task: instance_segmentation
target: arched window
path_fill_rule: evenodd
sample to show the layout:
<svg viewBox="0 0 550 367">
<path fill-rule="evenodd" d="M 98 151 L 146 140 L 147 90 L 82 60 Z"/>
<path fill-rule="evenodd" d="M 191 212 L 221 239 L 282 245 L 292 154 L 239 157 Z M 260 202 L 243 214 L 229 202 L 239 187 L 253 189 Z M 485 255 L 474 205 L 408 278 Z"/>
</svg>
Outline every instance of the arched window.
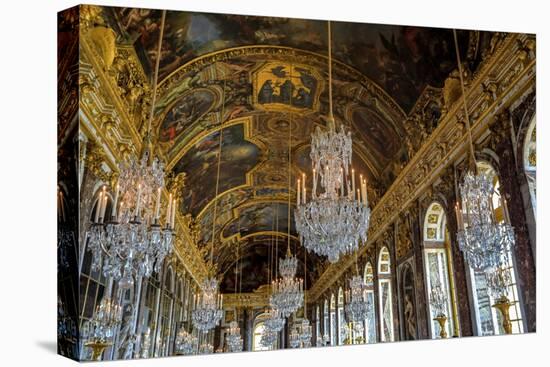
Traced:
<svg viewBox="0 0 550 367">
<path fill-rule="evenodd" d="M 438 313 L 430 300 L 432 289 L 440 288 L 447 298 L 447 305 L 444 313 L 447 318 L 446 327 L 447 336 L 452 336 L 453 324 L 454 323 L 452 302 L 451 285 L 452 280 L 449 275 L 449 259 L 450 255 L 446 227 L 446 217 L 443 207 L 438 203 L 434 202 L 428 208 L 424 222 L 424 261 L 426 280 L 426 286 L 428 297 L 428 303 L 430 319 L 430 334 L 433 339 L 439 338 L 441 330 L 438 322 L 434 320 Z"/>
<path fill-rule="evenodd" d="M 331 294 L 330 305 L 330 345 L 335 346 L 333 345 L 337 345 L 337 338 L 336 311 L 336 299 L 334 294 Z"/>
<path fill-rule="evenodd" d="M 536 162 L 537 158 L 536 153 L 536 114 L 530 123 L 525 139 L 523 151 L 524 170 L 527 177 L 532 206 L 535 215 L 534 216 L 536 219 Z"/>
<path fill-rule="evenodd" d="M 253 333 L 253 351 L 258 351 L 269 350 L 269 348 L 265 346 L 262 345 L 260 341 L 265 328 L 264 322 L 260 322 L 255 325 Z"/>
<path fill-rule="evenodd" d="M 383 247 L 380 251 L 378 260 L 379 288 L 379 301 L 381 333 L 381 342 L 394 341 L 393 320 L 392 302 L 391 279 L 391 265 L 390 254 L 387 248 Z"/>
<path fill-rule="evenodd" d="M 366 295 L 367 301 L 370 305 L 374 306 L 374 284 L 373 286 L 374 279 L 373 268 L 370 262 L 367 263 L 364 270 L 364 280 L 366 287 Z M 365 322 L 364 333 L 365 331 L 365 341 L 368 343 L 376 343 L 376 324 L 374 307 L 370 307 L 370 312 Z"/>
<path fill-rule="evenodd" d="M 477 330 L 479 335 L 493 335 L 504 334 L 502 327 L 501 316 L 499 312 L 492 306 L 495 302 L 488 291 L 484 274 L 470 269 L 470 275 L 476 318 Z M 509 288 L 508 297 L 513 305 L 510 308 L 510 317 L 512 324 L 512 333 L 523 333 L 523 323 L 516 281 L 516 273 L 514 263 L 513 254 L 509 254 L 510 263 L 507 265 L 511 275 L 512 282 Z M 490 173 L 494 175 L 494 189 L 492 201 L 496 220 L 502 222 L 506 220 L 505 209 L 502 203 L 500 192 L 500 185 L 498 177 L 494 168 L 488 162 L 478 162 L 478 169 L 482 172 Z"/>
<path fill-rule="evenodd" d="M 340 287 L 338 291 L 337 315 L 338 333 L 338 345 L 343 345 L 346 338 L 346 328 L 344 314 L 344 296 L 343 289 Z"/>
</svg>

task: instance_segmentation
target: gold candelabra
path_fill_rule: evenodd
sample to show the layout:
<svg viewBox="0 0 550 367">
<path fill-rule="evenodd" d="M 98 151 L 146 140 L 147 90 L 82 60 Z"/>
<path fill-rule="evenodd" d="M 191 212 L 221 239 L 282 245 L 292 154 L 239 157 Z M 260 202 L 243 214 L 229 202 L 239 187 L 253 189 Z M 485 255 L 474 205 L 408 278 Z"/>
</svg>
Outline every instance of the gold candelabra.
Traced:
<svg viewBox="0 0 550 367">
<path fill-rule="evenodd" d="M 506 296 L 503 296 L 497 299 L 495 303 L 492 307 L 493 307 L 499 310 L 502 316 L 502 325 L 504 330 L 506 334 L 512 334 L 512 324 L 510 318 L 509 309 L 512 304 Z"/>
<path fill-rule="evenodd" d="M 110 346 L 111 344 L 112 343 L 96 340 L 85 343 L 85 346 L 91 348 L 92 350 L 92 360 L 96 361 L 100 361 L 101 359 L 102 354 L 106 348 Z"/>
<path fill-rule="evenodd" d="M 439 335 L 441 339 L 447 338 L 447 334 L 445 325 L 447 320 L 447 318 L 444 314 L 440 314 L 432 320 L 437 321 L 440 327 L 440 333 Z"/>
</svg>

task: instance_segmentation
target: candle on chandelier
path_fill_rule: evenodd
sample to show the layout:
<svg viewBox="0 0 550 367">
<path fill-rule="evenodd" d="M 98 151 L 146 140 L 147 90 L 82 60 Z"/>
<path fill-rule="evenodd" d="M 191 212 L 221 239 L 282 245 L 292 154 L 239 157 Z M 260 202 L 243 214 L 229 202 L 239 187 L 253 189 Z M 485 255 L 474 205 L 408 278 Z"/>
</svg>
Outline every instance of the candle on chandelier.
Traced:
<svg viewBox="0 0 550 367">
<path fill-rule="evenodd" d="M 297 182 L 297 201 L 296 203 L 298 207 L 300 204 L 300 179 L 298 179 Z"/>
<path fill-rule="evenodd" d="M 99 221 L 102 222 L 103 222 L 104 214 L 104 206 L 106 202 L 104 199 L 106 196 L 106 188 L 104 185 L 103 187 L 100 195 L 98 209 L 99 207 Z"/>
<path fill-rule="evenodd" d="M 120 222 L 122 217 L 122 213 L 124 206 L 124 202 L 122 201 L 121 200 L 119 213 L 117 217 L 117 221 Z"/>
<path fill-rule="evenodd" d="M 367 193 L 366 178 L 363 182 L 362 186 L 363 192 L 363 203 L 366 204 L 367 204 Z"/>
<path fill-rule="evenodd" d="M 355 171 L 352 167 L 352 194 L 355 195 Z M 355 199 L 355 198 L 356 197 L 352 198 Z"/>
<path fill-rule="evenodd" d="M 139 184 L 138 187 L 137 199 L 136 204 L 136 209 L 135 216 L 138 217 L 139 217 L 140 210 L 141 198 L 141 193 L 142 191 L 141 184 Z"/>
<path fill-rule="evenodd" d="M 306 203 L 306 187 L 305 183 L 306 179 L 305 173 L 303 173 L 302 176 L 303 180 L 302 178 L 303 195 L 302 199 L 304 204 Z"/>
<path fill-rule="evenodd" d="M 170 192 L 169 197 L 167 209 L 166 216 L 166 227 L 168 228 L 170 225 L 171 206 L 172 204 L 172 195 Z"/>
<path fill-rule="evenodd" d="M 96 209 L 95 213 L 94 222 L 96 223 L 98 222 L 101 199 L 102 194 L 100 192 L 96 205 Z"/>
<path fill-rule="evenodd" d="M 102 212 L 101 210 L 100 219 L 102 223 L 103 223 L 105 219 L 105 213 L 108 200 L 108 197 L 106 193 L 105 192 L 103 199 Z"/>
<path fill-rule="evenodd" d="M 116 220 L 116 215 L 118 200 L 120 188 L 119 184 L 117 184 L 116 187 L 114 201 L 113 206 L 111 212 L 111 216 L 112 220 Z"/>
<path fill-rule="evenodd" d="M 154 220 L 157 221 L 158 221 L 160 212 L 160 207 L 161 191 L 161 187 L 159 187 L 157 191 L 156 203 L 155 208 L 155 213 Z"/>
</svg>

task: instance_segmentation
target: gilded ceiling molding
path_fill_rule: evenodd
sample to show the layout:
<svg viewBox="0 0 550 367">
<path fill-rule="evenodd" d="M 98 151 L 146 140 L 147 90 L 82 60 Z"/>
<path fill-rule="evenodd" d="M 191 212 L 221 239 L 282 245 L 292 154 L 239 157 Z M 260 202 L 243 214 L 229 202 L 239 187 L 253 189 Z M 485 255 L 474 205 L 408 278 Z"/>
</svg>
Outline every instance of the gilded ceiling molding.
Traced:
<svg viewBox="0 0 550 367">
<path fill-rule="evenodd" d="M 360 255 L 366 252 L 409 204 L 423 193 L 441 174 L 450 164 L 465 156 L 467 148 L 466 135 L 464 129 L 462 104 L 455 101 L 432 134 L 405 167 L 372 212 L 368 243 L 360 247 Z M 485 60 L 469 81 L 466 93 L 472 120 L 472 134 L 475 141 L 485 134 L 498 111 L 512 103 L 514 99 L 523 93 L 535 83 L 535 54 L 531 36 L 523 34 L 509 34 L 504 37 L 496 35 L 498 39 L 494 45 L 489 59 Z M 354 257 L 348 256 L 337 263 L 330 265 L 310 290 L 312 301 L 316 299 L 353 264 Z M 488 96 L 483 84 L 487 80 L 492 80 L 496 85 L 495 92 Z"/>
</svg>

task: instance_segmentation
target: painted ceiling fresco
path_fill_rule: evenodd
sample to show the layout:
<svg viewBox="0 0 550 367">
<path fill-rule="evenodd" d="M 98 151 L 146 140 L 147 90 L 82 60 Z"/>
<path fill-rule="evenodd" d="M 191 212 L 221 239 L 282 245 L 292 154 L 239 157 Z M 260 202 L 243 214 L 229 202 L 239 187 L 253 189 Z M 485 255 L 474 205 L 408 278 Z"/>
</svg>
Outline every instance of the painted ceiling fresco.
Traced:
<svg viewBox="0 0 550 367">
<path fill-rule="evenodd" d="M 408 112 L 426 85 L 441 87 L 444 80 L 456 64 L 453 44 L 452 31 L 445 29 L 345 22 L 333 22 L 334 57 L 358 70 L 381 86 Z M 325 54 L 327 49 L 326 35 L 327 27 L 326 21 L 300 19 L 168 11 L 161 59 L 160 74 L 162 79 L 182 65 L 198 56 L 228 48 L 255 44 L 285 46 Z M 125 8 L 111 8 L 113 21 L 126 39 L 136 45 L 145 67 L 149 72 L 156 59 L 157 45 L 161 11 L 147 9 Z M 468 31 L 459 32 L 463 52 L 467 48 Z"/>
<path fill-rule="evenodd" d="M 216 131 L 197 142 L 180 160 L 172 170 L 177 174 L 184 172 L 186 176 L 186 184 L 181 205 L 182 212 L 189 212 L 194 216 L 209 202 L 215 197 L 217 169 L 220 133 Z M 246 183 L 246 175 L 259 161 L 260 150 L 252 143 L 245 140 L 244 133 L 244 125 L 238 124 L 223 129 L 221 155 L 220 162 L 219 193 Z"/>
</svg>

